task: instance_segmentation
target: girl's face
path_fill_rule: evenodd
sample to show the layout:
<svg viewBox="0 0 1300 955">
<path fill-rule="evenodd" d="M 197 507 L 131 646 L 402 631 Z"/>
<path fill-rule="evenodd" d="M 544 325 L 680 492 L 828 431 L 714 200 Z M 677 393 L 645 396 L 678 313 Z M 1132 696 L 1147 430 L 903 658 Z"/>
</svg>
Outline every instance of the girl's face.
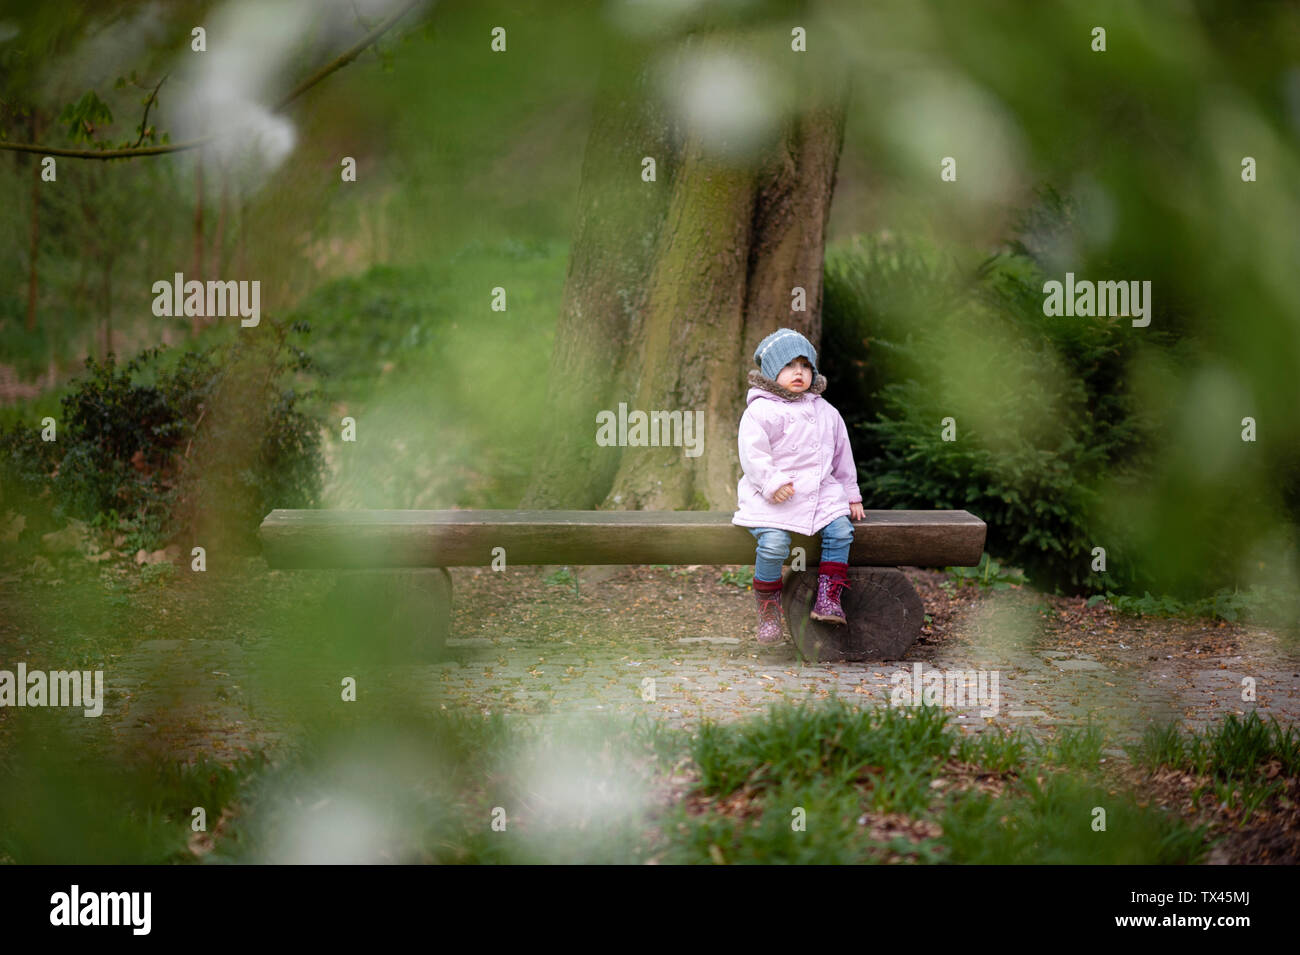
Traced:
<svg viewBox="0 0 1300 955">
<path fill-rule="evenodd" d="M 801 356 L 793 360 L 782 369 L 778 375 L 777 384 L 795 393 L 803 393 L 811 386 L 813 379 L 812 367 L 809 361 Z"/>
</svg>

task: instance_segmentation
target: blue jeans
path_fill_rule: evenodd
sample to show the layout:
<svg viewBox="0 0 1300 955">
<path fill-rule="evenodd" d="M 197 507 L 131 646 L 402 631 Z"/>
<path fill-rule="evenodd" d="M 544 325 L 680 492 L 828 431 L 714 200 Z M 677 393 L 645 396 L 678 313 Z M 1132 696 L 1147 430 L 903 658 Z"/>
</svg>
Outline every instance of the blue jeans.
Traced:
<svg viewBox="0 0 1300 955">
<path fill-rule="evenodd" d="M 756 556 L 755 579 L 766 583 L 781 580 L 782 566 L 790 551 L 791 537 L 788 532 L 777 528 L 747 528 L 758 541 Z M 845 515 L 832 521 L 821 530 L 821 561 L 846 562 L 854 534 L 853 522 Z"/>
</svg>

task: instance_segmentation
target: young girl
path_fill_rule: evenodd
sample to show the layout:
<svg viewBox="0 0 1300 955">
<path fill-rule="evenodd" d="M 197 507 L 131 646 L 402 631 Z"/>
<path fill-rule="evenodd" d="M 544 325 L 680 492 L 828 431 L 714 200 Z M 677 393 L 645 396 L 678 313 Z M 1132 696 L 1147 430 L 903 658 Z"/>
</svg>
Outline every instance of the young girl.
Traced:
<svg viewBox="0 0 1300 955">
<path fill-rule="evenodd" d="M 758 605 L 758 642 L 769 646 L 784 639 L 784 618 L 781 605 L 782 565 L 789 554 L 792 531 L 807 536 L 822 533 L 817 599 L 810 611 L 811 619 L 846 624 L 839 593 L 847 587 L 847 558 L 854 530 L 851 520 L 865 518 L 846 426 L 839 412 L 821 396 L 827 381 L 816 369 L 816 351 L 805 337 L 793 329 L 781 329 L 762 339 L 753 355 L 757 368 L 748 373 L 747 407 L 739 424 L 738 445 L 743 473 L 738 485 L 738 508 L 731 523 L 749 528 L 757 540 L 754 586 Z"/>
</svg>

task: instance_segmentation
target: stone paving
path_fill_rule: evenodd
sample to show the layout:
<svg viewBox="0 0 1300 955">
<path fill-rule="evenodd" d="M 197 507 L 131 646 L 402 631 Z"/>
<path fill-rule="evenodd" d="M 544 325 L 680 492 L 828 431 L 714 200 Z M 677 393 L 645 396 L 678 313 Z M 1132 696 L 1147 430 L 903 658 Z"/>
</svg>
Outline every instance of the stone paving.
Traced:
<svg viewBox="0 0 1300 955">
<path fill-rule="evenodd" d="M 365 667 L 275 653 L 274 636 L 251 631 L 245 639 L 150 639 L 117 658 L 107 677 L 107 711 L 114 736 L 131 745 L 229 758 L 261 746 L 275 746 L 309 719 L 313 708 L 339 702 L 341 677 L 356 677 L 359 705 L 371 694 L 390 694 L 429 708 L 464 706 L 531 717 L 548 714 L 647 715 L 687 728 L 703 717 L 726 720 L 751 716 L 773 701 L 837 696 L 866 705 L 887 705 L 899 688 L 936 671 L 974 670 L 997 676 L 997 698 L 948 702 L 953 723 L 969 732 L 1021 729 L 1040 737 L 1062 726 L 1101 725 L 1115 741 L 1136 739 L 1151 722 L 1175 720 L 1192 729 L 1253 708 L 1293 725 L 1300 717 L 1300 656 L 1267 629 L 1235 628 L 1233 653 L 1200 653 L 1184 631 L 1170 644 L 1171 629 L 1124 618 L 1109 631 L 1066 638 L 1048 633 L 1021 601 L 1000 592 L 981 596 L 953 619 L 947 633 L 918 644 L 903 662 L 802 665 L 789 644 L 768 650 L 753 643 L 753 594 L 733 587 L 707 595 L 708 613 L 677 605 L 686 595 L 664 595 L 661 582 L 631 577 L 618 595 L 618 609 L 601 605 L 602 593 L 589 590 L 584 601 L 569 601 L 555 587 L 515 587 L 501 599 L 510 612 L 488 611 L 475 598 L 476 572 L 458 572 L 455 634 L 439 663 Z M 1254 678 L 1257 701 L 1242 701 L 1244 677 Z M 646 613 L 656 602 L 675 609 L 665 617 Z M 645 607 L 634 620 L 629 605 Z"/>
</svg>

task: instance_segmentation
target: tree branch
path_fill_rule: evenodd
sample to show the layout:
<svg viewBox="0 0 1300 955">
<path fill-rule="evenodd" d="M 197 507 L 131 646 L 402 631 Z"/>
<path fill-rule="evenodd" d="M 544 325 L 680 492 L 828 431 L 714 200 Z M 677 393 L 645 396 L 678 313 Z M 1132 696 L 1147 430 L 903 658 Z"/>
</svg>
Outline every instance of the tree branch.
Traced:
<svg viewBox="0 0 1300 955">
<path fill-rule="evenodd" d="M 179 143 L 142 147 L 96 150 L 44 146 L 39 144 L 0 142 L 0 151 L 11 151 L 72 158 L 103 160 L 158 155 L 200 148 L 231 131 L 226 130 Z M 354 59 L 422 1 L 410 0 L 345 52 L 300 83 L 276 104 L 275 111 L 281 110 L 319 82 Z"/>
<path fill-rule="evenodd" d="M 146 102 L 144 112 L 140 126 L 140 135 L 136 142 L 132 148 L 138 147 L 143 140 L 147 127 L 147 118 L 150 110 L 156 99 L 157 94 L 166 78 L 170 74 L 164 74 Z"/>
</svg>

